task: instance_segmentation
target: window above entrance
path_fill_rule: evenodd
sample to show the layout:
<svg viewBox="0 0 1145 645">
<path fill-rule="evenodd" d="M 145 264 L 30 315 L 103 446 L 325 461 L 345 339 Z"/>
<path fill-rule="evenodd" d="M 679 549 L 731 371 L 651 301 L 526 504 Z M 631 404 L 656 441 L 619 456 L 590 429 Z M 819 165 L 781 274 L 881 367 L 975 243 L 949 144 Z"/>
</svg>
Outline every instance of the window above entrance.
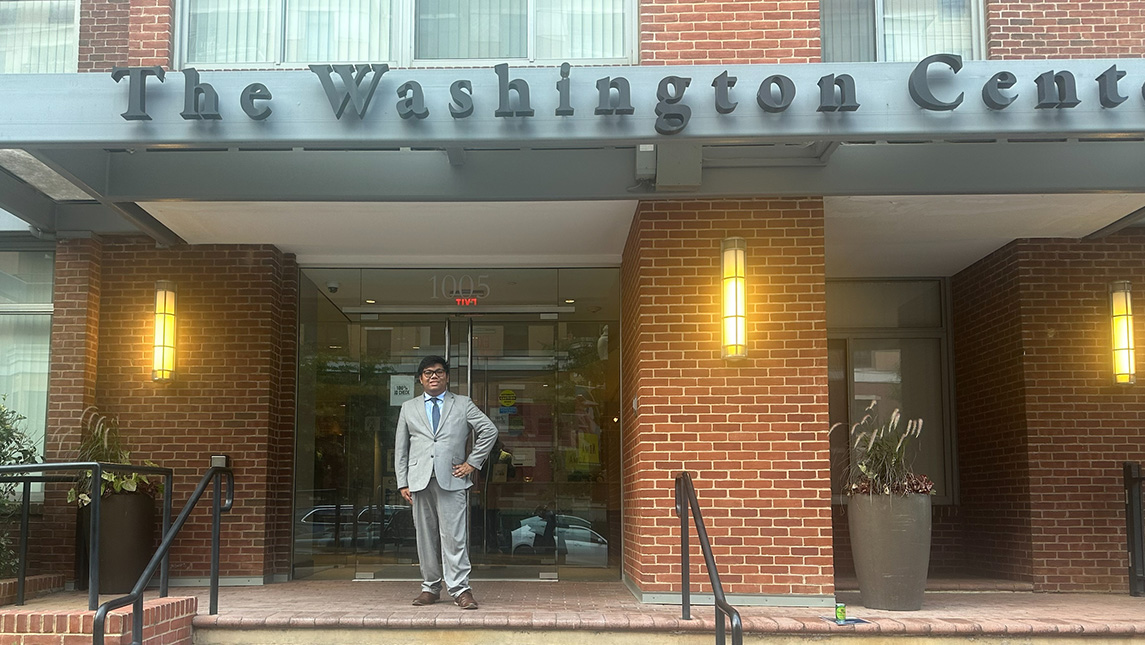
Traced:
<svg viewBox="0 0 1145 645">
<path fill-rule="evenodd" d="M 467 64 L 482 60 L 551 64 L 582 61 L 611 64 L 633 63 L 636 2 L 630 0 L 382 0 L 186 0 L 179 5 L 182 66 L 264 67 L 269 66 L 299 67 L 313 63 L 389 62 L 401 66 Z"/>
<path fill-rule="evenodd" d="M 35 74 L 76 72 L 78 64 L 78 2 L 74 0 L 7 0 L 0 3 L 0 74 L 30 73 Z"/>
<path fill-rule="evenodd" d="M 932 54 L 943 53 L 957 54 L 968 60 L 985 58 L 983 31 L 982 0 L 821 0 L 820 5 L 822 56 L 823 62 L 899 62 L 918 61 Z"/>
</svg>

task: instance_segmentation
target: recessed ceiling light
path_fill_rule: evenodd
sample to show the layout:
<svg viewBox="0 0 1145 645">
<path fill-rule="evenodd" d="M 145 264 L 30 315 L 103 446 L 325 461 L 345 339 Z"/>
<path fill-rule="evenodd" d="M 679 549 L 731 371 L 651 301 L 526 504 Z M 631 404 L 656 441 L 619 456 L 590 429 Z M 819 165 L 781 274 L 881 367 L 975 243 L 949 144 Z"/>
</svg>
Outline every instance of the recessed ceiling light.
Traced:
<svg viewBox="0 0 1145 645">
<path fill-rule="evenodd" d="M 567 304 L 571 304 L 575 303 L 575 300 L 573 299 L 565 299 L 564 303 L 565 302 Z"/>
<path fill-rule="evenodd" d="M 368 304 L 376 304 L 376 300 L 372 299 L 365 299 L 365 303 Z"/>
<path fill-rule="evenodd" d="M 420 346 L 412 346 L 412 349 L 416 350 L 420 350 Z"/>
<path fill-rule="evenodd" d="M 339 345 L 329 345 L 328 348 L 334 350 L 343 348 Z"/>
</svg>

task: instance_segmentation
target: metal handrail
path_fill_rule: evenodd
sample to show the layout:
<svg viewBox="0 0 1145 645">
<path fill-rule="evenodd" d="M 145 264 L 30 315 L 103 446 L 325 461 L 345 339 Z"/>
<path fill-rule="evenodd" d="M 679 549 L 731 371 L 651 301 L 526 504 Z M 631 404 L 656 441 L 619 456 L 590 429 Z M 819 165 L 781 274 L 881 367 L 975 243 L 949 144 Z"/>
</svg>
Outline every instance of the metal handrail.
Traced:
<svg viewBox="0 0 1145 645">
<path fill-rule="evenodd" d="M 229 457 L 213 456 L 209 468 L 171 527 L 166 531 L 161 544 L 130 593 L 122 597 L 105 602 L 96 611 L 93 623 L 93 645 L 104 645 L 105 622 L 108 614 L 111 610 L 133 604 L 132 645 L 141 645 L 143 638 L 143 592 L 161 561 L 165 559 L 176 537 L 209 485 L 213 483 L 211 581 L 209 613 L 213 615 L 218 613 L 219 557 L 221 512 L 232 510 L 234 495 L 234 482 L 233 471 L 229 465 Z M 225 501 L 220 494 L 220 479 L 226 476 Z"/>
<path fill-rule="evenodd" d="M 101 502 L 104 483 L 102 475 L 104 471 L 131 474 L 155 474 L 164 476 L 163 499 L 163 532 L 167 533 L 171 518 L 171 492 L 173 481 L 173 469 L 155 466 L 120 464 L 97 462 L 57 462 L 0 466 L 0 483 L 23 483 L 20 548 L 17 584 L 17 605 L 24 605 L 28 535 L 30 519 L 30 484 L 34 482 L 75 482 L 73 477 L 31 474 L 36 472 L 77 471 L 90 471 L 92 482 L 99 482 L 99 491 L 92 490 L 89 535 L 88 611 L 97 609 L 100 574 L 99 567 L 99 529 L 101 522 Z M 168 558 L 163 558 L 160 579 L 160 595 L 166 598 L 168 591 L 169 569 Z"/>
<path fill-rule="evenodd" d="M 725 597 L 701 512 L 700 506 L 690 474 L 685 471 L 678 474 L 675 479 L 675 496 L 676 512 L 681 521 L 681 557 L 682 619 L 691 620 L 688 510 L 689 504 L 694 518 L 702 552 L 704 556 L 714 597 L 716 629 L 716 645 L 724 645 L 726 637 L 725 617 L 729 618 L 731 623 L 733 645 L 743 645 L 743 632 L 742 621 L 739 611 L 728 603 Z"/>
<path fill-rule="evenodd" d="M 1123 462 L 1123 479 L 1126 495 L 1127 544 L 1129 555 L 1129 590 L 1131 596 L 1145 596 L 1145 527 L 1143 523 L 1142 498 L 1142 484 L 1145 480 L 1140 463 Z"/>
</svg>

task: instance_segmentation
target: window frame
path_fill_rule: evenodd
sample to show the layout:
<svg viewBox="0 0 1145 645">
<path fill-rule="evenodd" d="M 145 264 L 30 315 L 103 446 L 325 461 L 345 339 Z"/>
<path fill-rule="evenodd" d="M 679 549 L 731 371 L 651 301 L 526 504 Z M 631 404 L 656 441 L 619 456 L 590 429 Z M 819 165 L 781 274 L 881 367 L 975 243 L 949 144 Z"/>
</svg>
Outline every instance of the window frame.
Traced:
<svg viewBox="0 0 1145 645">
<path fill-rule="evenodd" d="M 45 392 L 45 412 L 50 411 L 51 397 L 51 368 L 52 360 L 51 333 L 54 323 L 54 293 L 55 277 L 54 272 L 56 248 L 54 243 L 33 239 L 29 235 L 5 233 L 0 235 L 0 252 L 36 252 L 51 253 L 53 257 L 53 288 L 52 301 L 32 303 L 0 304 L 0 316 L 12 316 L 31 315 L 47 317 L 49 334 L 47 363 L 48 371 L 48 380 Z M 36 446 L 37 456 L 41 459 L 45 458 L 48 433 L 48 420 L 45 414 L 44 427 L 38 428 L 39 440 Z M 30 491 L 32 503 L 42 503 L 44 498 L 43 483 L 33 483 Z M 9 392 L 0 392 L 1 395 Z"/>
<path fill-rule="evenodd" d="M 917 277 L 832 279 L 827 281 L 836 283 L 853 282 L 906 282 L 937 281 L 939 285 L 940 313 L 940 326 L 935 328 L 889 328 L 847 327 L 829 328 L 827 332 L 828 341 L 843 341 L 845 345 L 846 369 L 845 386 L 848 418 L 844 421 L 844 427 L 849 429 L 857 420 L 850 418 L 855 393 L 852 354 L 854 341 L 877 340 L 932 339 L 939 342 L 939 368 L 941 383 L 941 401 L 944 432 L 940 442 L 943 453 L 941 457 L 947 477 L 938 483 L 942 492 L 934 496 L 933 503 L 939 505 L 959 505 L 959 481 L 957 452 L 953 362 L 951 339 L 952 317 L 949 278 L 919 276 Z M 832 494 L 832 504 L 847 504 L 847 494 Z M 834 464 L 831 464 L 831 480 L 835 479 Z"/>
<path fill-rule="evenodd" d="M 970 25 L 973 38 L 973 50 L 969 60 L 984 60 L 988 57 L 985 0 L 969 0 L 971 13 Z M 874 20 L 875 62 L 918 62 L 916 61 L 888 61 L 886 51 L 885 4 L 884 0 L 873 0 L 874 6 Z M 821 59 L 823 52 L 825 39 L 821 28 L 820 33 L 821 40 L 820 49 Z M 837 62 L 862 62 L 860 61 L 833 61 Z"/>
<path fill-rule="evenodd" d="M 82 0 L 71 0 L 73 4 L 72 10 L 71 33 L 71 45 L 69 49 L 68 56 L 66 56 L 67 64 L 64 69 L 47 73 L 61 73 L 65 74 L 78 73 L 79 69 L 80 31 L 81 9 Z M 13 72 L 13 74 L 23 74 L 26 72 Z M 0 247 L 0 250 L 8 250 L 8 249 Z M 16 0 L 17 2 L 26 0 Z"/>
<path fill-rule="evenodd" d="M 591 58 L 541 59 L 536 57 L 536 0 L 527 0 L 527 13 L 526 56 L 513 58 L 449 59 L 420 59 L 415 57 L 416 14 L 414 0 L 392 0 L 390 33 L 391 51 L 387 60 L 366 61 L 312 60 L 301 62 L 285 62 L 286 3 L 291 0 L 276 0 L 277 43 L 275 61 L 263 63 L 198 63 L 188 60 L 188 28 L 191 0 L 177 0 L 174 16 L 173 68 L 180 70 L 191 67 L 197 70 L 256 70 L 267 69 L 306 70 L 310 64 L 385 63 L 403 69 L 489 67 L 502 63 L 509 63 L 524 67 L 540 67 L 555 66 L 566 62 L 576 65 L 608 66 L 638 64 L 639 28 L 639 8 L 636 0 L 625 0 L 625 54 L 619 57 Z"/>
</svg>

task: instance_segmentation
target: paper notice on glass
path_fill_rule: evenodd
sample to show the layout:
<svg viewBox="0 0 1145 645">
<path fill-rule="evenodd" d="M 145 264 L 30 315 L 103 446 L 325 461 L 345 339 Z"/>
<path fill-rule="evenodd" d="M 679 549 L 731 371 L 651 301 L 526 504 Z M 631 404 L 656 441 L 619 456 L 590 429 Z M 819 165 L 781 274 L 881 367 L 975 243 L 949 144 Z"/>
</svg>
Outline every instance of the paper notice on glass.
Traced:
<svg viewBox="0 0 1145 645">
<path fill-rule="evenodd" d="M 536 465 L 536 452 L 535 448 L 530 448 L 521 447 L 513 449 L 513 464 L 516 466 L 525 466 L 532 467 Z"/>
</svg>

